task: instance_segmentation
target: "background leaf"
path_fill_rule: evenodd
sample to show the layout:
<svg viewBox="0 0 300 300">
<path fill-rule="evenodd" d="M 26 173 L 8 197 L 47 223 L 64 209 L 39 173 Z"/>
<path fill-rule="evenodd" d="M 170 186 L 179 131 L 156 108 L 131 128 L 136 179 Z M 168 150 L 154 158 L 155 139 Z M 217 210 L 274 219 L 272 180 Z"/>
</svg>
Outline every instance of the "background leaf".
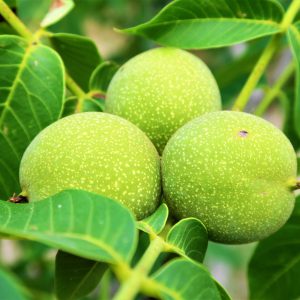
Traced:
<svg viewBox="0 0 300 300">
<path fill-rule="evenodd" d="M 94 290 L 99 283 L 104 273 L 107 269 L 107 265 L 103 263 L 85 259 L 71 254 L 60 251 L 57 252 L 55 264 L 56 268 L 55 271 L 56 277 L 55 275 L 56 294 L 59 299 L 66 300 L 77 299 L 87 295 Z"/>
<path fill-rule="evenodd" d="M 224 287 L 220 285 L 216 280 L 215 283 L 219 291 L 219 293 L 221 297 L 222 300 L 231 300 L 231 298 L 228 293 L 224 288 Z"/>
<path fill-rule="evenodd" d="M 212 1 L 202 0 L 177 0 L 172 2 L 167 6 L 156 16 L 148 22 L 129 29 L 123 30 L 123 32 L 140 35 L 150 39 L 162 45 L 177 47 L 188 49 L 200 49 L 226 46 L 254 39 L 260 37 L 274 34 L 280 31 L 279 23 L 283 15 L 283 10 L 279 3 L 275 1 L 265 0 L 219 0 Z"/>
<path fill-rule="evenodd" d="M 102 196 L 78 190 L 74 191 L 65 191 L 44 200 L 27 204 L 16 204 L 0 201 L 0 232 L 40 242 L 55 248 L 80 256 L 90 259 L 112 263 L 129 262 L 136 248 L 137 238 L 137 231 L 135 228 L 135 221 L 131 213 L 119 203 L 115 201 Z"/>
<path fill-rule="evenodd" d="M 67 98 L 66 97 L 64 104 L 63 110 L 62 117 L 68 116 L 75 113 L 78 100 L 79 99 L 75 96 L 71 96 Z"/>
<path fill-rule="evenodd" d="M 16 0 L 5 0 L 4 2 L 10 7 L 15 7 L 16 5 Z"/>
<path fill-rule="evenodd" d="M 300 54 L 300 21 L 297 22 L 297 23 L 291 26 L 288 32 L 288 35 L 291 48 L 294 56 L 296 67 L 296 75 L 295 86 L 296 92 L 295 90 L 295 95 L 296 101 L 295 99 L 294 114 L 294 122 L 296 130 L 300 138 L 300 121 L 299 123 L 300 117 L 300 57 L 299 52 Z"/>
<path fill-rule="evenodd" d="M 62 62 L 54 51 L 47 47 L 39 45 L 30 44 L 23 39 L 15 36 L 0 36 L 0 80 L 1 84 L 0 89 L 0 197 L 6 199 L 11 196 L 15 192 L 19 192 L 19 184 L 18 179 L 19 165 L 23 152 L 34 137 L 40 131 L 45 127 L 57 120 L 60 116 L 62 108 L 64 91 L 64 75 Z"/>
<path fill-rule="evenodd" d="M 164 300 L 174 300 L 178 299 L 187 300 L 217 300 L 221 299 L 218 289 L 214 281 L 208 272 L 204 267 L 189 260 L 181 259 L 175 259 L 163 267 L 152 276 L 155 282 L 159 284 L 157 287 L 160 298 Z"/>
<path fill-rule="evenodd" d="M 26 300 L 30 299 L 29 295 L 27 293 L 20 283 L 13 275 L 9 273 L 5 270 L 0 267 L 0 299 L 11 300 Z"/>
<path fill-rule="evenodd" d="M 52 35 L 50 40 L 52 44 L 56 51 L 60 54 L 69 73 L 76 82 L 78 84 L 86 91 L 88 91 L 89 85 L 89 79 L 91 75 L 95 68 L 99 65 L 102 60 L 95 44 L 91 39 L 78 35 L 63 33 L 58 33 Z"/>
<path fill-rule="evenodd" d="M 51 5 L 50 10 L 41 23 L 41 27 L 47 27 L 54 24 L 60 20 L 72 10 L 74 6 L 74 4 L 73 0 L 53 0 Z"/>
<path fill-rule="evenodd" d="M 19 16 L 26 26 L 33 30 L 37 30 L 40 26 L 41 21 L 47 13 L 51 5 L 52 1 L 53 0 L 47 0 L 39 1 L 39 5 L 37 5 L 37 1 L 35 0 L 16 0 L 18 16 Z"/>
<path fill-rule="evenodd" d="M 89 85 L 90 90 L 96 90 L 104 93 L 106 92 L 110 82 L 114 75 L 117 71 L 119 67 L 119 65 L 113 62 L 108 61 L 104 61 L 106 62 L 101 63 L 94 71 L 91 76 L 90 80 Z"/>
<path fill-rule="evenodd" d="M 100 112 L 104 111 L 104 106 L 105 104 L 103 99 L 99 98 L 100 99 L 95 98 L 89 97 L 90 98 L 82 99 L 82 106 L 83 106 L 80 111 L 83 112 L 87 112 L 96 111 Z M 78 102 L 79 101 L 77 97 L 76 96 L 72 96 L 67 98 L 64 104 L 64 109 L 62 115 L 64 117 L 76 113 Z"/>
<path fill-rule="evenodd" d="M 223 109 L 228 109 L 230 110 L 237 96 L 241 90 L 252 70 L 255 64 L 259 58 L 269 39 L 269 37 L 258 39 L 241 46 L 243 50 L 244 45 L 245 48 L 239 55 L 235 54 L 232 48 L 228 47 L 226 48 L 210 50 L 208 55 L 207 61 L 217 81 L 220 90 L 222 94 L 222 105 Z M 260 82 L 266 82 L 265 74 Z"/>
<path fill-rule="evenodd" d="M 254 253 L 249 265 L 249 270 L 248 274 L 249 278 L 250 294 L 250 299 L 261 300 L 268 300 L 295 299 L 300 297 L 300 287 L 297 283 L 300 277 L 300 198 L 298 197 L 293 214 L 285 226 L 276 233 L 259 243 Z"/>
<path fill-rule="evenodd" d="M 294 110 L 296 98 L 295 96 L 295 92 L 288 89 L 287 92 L 291 92 L 288 94 L 282 91 L 278 96 L 281 105 L 284 110 L 284 122 L 283 127 L 282 129 L 284 133 L 288 138 L 292 144 L 296 152 L 299 149 L 300 145 L 300 139 L 297 133 L 295 123 L 295 115 Z"/>
<path fill-rule="evenodd" d="M 138 228 L 143 231 L 150 234 L 159 234 L 164 228 L 167 221 L 168 216 L 169 212 L 167 205 L 163 203 L 159 207 L 152 215 L 138 222 Z"/>
<path fill-rule="evenodd" d="M 207 231 L 203 224 L 199 220 L 195 218 L 187 218 L 183 219 L 173 226 L 169 232 L 167 238 L 167 243 L 171 245 L 171 251 L 172 251 L 180 255 L 194 260 L 200 262 L 202 262 L 204 258 L 208 243 L 208 236 Z"/>
<path fill-rule="evenodd" d="M 94 98 L 90 97 L 83 100 L 83 105 L 82 112 L 89 112 L 96 111 L 100 112 L 104 111 L 105 101 L 101 98 Z"/>
<path fill-rule="evenodd" d="M 12 255 L 16 255 L 21 254 L 19 258 L 15 260 L 13 264 L 10 264 L 10 269 L 18 278 L 30 293 L 32 295 L 31 299 L 48 300 L 46 296 L 53 292 L 54 284 L 54 255 L 56 251 L 43 244 L 27 240 L 17 238 L 13 241 L 2 241 L 2 244 L 12 244 L 10 250 L 4 252 L 3 257 L 5 257 L 5 262 L 9 262 L 9 257 Z M 41 296 L 45 294 L 45 298 Z M 3 258 L 2 262 L 4 262 Z"/>
</svg>

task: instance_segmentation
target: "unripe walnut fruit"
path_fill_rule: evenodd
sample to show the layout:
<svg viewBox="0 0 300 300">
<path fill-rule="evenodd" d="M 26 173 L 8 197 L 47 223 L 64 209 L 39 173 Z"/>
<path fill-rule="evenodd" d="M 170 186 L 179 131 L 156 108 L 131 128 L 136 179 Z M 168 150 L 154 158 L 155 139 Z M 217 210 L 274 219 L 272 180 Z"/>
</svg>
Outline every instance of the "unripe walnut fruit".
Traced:
<svg viewBox="0 0 300 300">
<path fill-rule="evenodd" d="M 221 106 L 219 89 L 211 72 L 202 60 L 186 51 L 174 48 L 159 48 L 147 51 L 133 58 L 120 68 L 113 78 L 108 89 L 106 101 L 106 111 L 121 116 L 135 124 L 147 134 L 161 154 L 167 142 L 174 132 L 188 121 L 207 112 L 220 110 Z"/>
<path fill-rule="evenodd" d="M 45 129 L 34 139 L 25 152 L 21 162 L 20 171 L 20 181 L 23 192 L 31 201 L 40 200 L 66 189 L 82 189 L 109 197 L 118 200 L 132 210 L 139 220 L 154 211 L 159 201 L 161 187 L 160 176 L 160 163 L 157 151 L 146 135 L 134 125 L 126 120 L 116 116 L 104 113 L 91 112 L 76 114 L 62 119 L 52 124 Z"/>
<path fill-rule="evenodd" d="M 264 238 L 276 231 L 287 221 L 293 209 L 295 198 L 293 190 L 296 186 L 296 176 L 297 164 L 296 155 L 291 144 L 281 131 L 265 120 L 246 113 L 224 111 L 210 113 L 191 121 L 176 132 L 165 148 L 162 159 L 162 168 L 164 195 L 169 206 L 174 215 L 179 218 L 198 217 L 206 226 L 211 240 L 224 243 L 244 243 L 256 241 Z"/>
</svg>

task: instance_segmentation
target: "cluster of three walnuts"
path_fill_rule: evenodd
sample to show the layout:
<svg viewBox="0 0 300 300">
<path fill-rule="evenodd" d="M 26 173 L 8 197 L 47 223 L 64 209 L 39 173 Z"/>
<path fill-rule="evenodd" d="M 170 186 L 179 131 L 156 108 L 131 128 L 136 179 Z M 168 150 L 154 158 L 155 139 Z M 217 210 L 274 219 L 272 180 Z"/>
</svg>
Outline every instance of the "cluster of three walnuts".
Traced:
<svg viewBox="0 0 300 300">
<path fill-rule="evenodd" d="M 162 177 L 164 198 L 176 218 L 197 217 L 207 227 L 210 240 L 227 243 L 245 243 L 265 238 L 283 225 L 291 214 L 295 199 L 292 188 L 296 185 L 296 156 L 292 146 L 283 133 L 265 120 L 243 113 L 222 111 L 219 89 L 211 72 L 201 60 L 187 52 L 171 48 L 158 48 L 136 56 L 119 69 L 109 85 L 106 102 L 106 113 L 90 112 L 71 115 L 52 124 L 41 132 L 28 147 L 22 159 L 20 170 L 21 195 L 32 201 L 40 200 L 65 189 L 82 189 L 116 199 L 125 205 L 140 219 L 152 213 L 162 199 L 161 182 Z"/>
</svg>

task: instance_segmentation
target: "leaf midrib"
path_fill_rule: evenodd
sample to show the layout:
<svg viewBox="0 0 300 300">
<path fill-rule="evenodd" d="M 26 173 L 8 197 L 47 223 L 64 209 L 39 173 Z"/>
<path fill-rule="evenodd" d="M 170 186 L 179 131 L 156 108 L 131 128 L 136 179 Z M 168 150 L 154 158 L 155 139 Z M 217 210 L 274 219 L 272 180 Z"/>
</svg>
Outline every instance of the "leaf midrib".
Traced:
<svg viewBox="0 0 300 300">
<path fill-rule="evenodd" d="M 300 255 L 297 256 L 279 272 L 274 274 L 276 275 L 270 278 L 272 279 L 264 286 L 264 287 L 257 296 L 257 299 L 265 299 L 263 298 L 258 298 L 261 297 L 265 294 L 266 290 L 267 290 L 281 277 L 287 272 L 291 269 L 293 268 L 293 266 L 300 262 Z"/>
<path fill-rule="evenodd" d="M 70 296 L 70 297 L 72 300 L 75 295 L 76 297 L 76 294 L 81 288 L 88 279 L 89 277 L 100 263 L 101 262 L 95 262 L 88 272 L 85 275 L 80 282 L 73 291 Z"/>
<path fill-rule="evenodd" d="M 144 29 L 144 27 L 151 27 L 149 26 L 155 27 L 163 25 L 169 25 L 183 23 L 191 22 L 192 23 L 205 23 L 216 22 L 220 23 L 224 22 L 239 23 L 247 23 L 261 25 L 270 25 L 279 29 L 280 29 L 280 24 L 274 21 L 270 20 L 245 19 L 233 18 L 218 18 L 202 19 L 198 18 L 200 19 L 185 19 L 166 21 L 150 21 L 144 24 L 140 25 L 128 29 L 122 30 L 125 31 L 131 31 L 135 30 Z"/>
<path fill-rule="evenodd" d="M 19 83 L 24 70 L 26 69 L 26 65 L 31 53 L 37 46 L 38 45 L 30 44 L 29 45 L 24 52 L 23 57 L 21 62 L 19 65 L 19 69 L 15 78 L 10 88 L 11 92 L 10 91 L 9 95 L 4 103 L 4 108 L 1 116 L 0 117 L 0 128 L 2 127 L 6 114 L 6 112 L 10 109 L 11 109 L 10 105 L 14 98 L 16 87 Z"/>
<path fill-rule="evenodd" d="M 107 261 L 107 262 L 116 264 L 116 265 L 120 264 L 124 264 L 127 259 L 122 257 L 109 246 L 103 242 L 85 234 L 67 233 L 62 232 L 54 233 L 47 231 L 47 235 L 51 239 L 45 239 L 43 233 L 36 233 L 31 231 L 29 232 L 25 232 L 24 231 L 22 235 L 18 230 L 10 229 L 6 227 L 6 231 L 2 230 L 0 231 L 8 234 L 14 235 L 25 238 L 28 238 L 49 244 L 53 245 L 53 243 L 57 246 L 54 239 L 55 237 L 68 238 L 75 240 L 85 241 L 90 243 L 95 246 L 96 246 L 105 251 L 112 257 L 113 261 Z M 95 259 L 94 257 L 90 259 Z"/>
</svg>

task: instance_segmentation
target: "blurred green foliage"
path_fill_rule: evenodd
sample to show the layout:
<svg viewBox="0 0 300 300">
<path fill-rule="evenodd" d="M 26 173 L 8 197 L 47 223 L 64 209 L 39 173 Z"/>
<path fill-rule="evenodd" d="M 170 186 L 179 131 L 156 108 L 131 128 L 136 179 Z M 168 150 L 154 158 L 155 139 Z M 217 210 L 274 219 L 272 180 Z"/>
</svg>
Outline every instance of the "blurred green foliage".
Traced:
<svg viewBox="0 0 300 300">
<path fill-rule="evenodd" d="M 145 0 L 141 1 L 137 0 L 77 0 L 75 3 L 75 7 L 68 16 L 50 28 L 51 31 L 58 32 L 65 32 L 85 35 L 84 25 L 88 20 L 114 28 L 125 28 L 144 22 L 150 18 L 170 1 L 162 0 Z M 120 49 L 119 53 L 115 56 L 110 58 L 117 61 L 119 63 L 123 63 L 131 57 L 153 46 L 151 42 L 141 38 L 135 37 L 128 40 L 129 45 L 124 49 Z"/>
<path fill-rule="evenodd" d="M 113 28 L 127 28 L 147 21 L 150 19 L 167 4 L 171 2 L 170 0 L 74 0 L 76 7 L 64 18 L 59 22 L 49 28 L 50 31 L 62 33 L 63 32 L 83 35 L 87 35 L 87 23 L 92 22 L 95 29 L 95 36 L 91 36 L 92 39 L 103 34 L 101 28 L 105 27 L 110 29 L 113 33 Z M 259 56 L 266 45 L 269 38 L 263 38 L 249 43 L 240 47 L 228 47 L 204 51 L 200 51 L 196 53 L 208 64 L 215 76 L 222 92 L 223 107 L 228 110 L 241 89 Z M 51 5 L 51 0 L 38 1 L 39 5 L 36 0 L 7 0 L 8 3 L 16 8 L 19 16 L 29 28 L 36 31 L 40 22 Z M 155 46 L 152 42 L 143 38 L 123 35 L 114 33 L 125 40 L 121 47 L 112 53 L 109 53 L 107 58 L 121 64 L 125 62 L 135 55 L 150 48 Z M 11 33 L 12 31 L 3 21 L 0 25 L 0 33 Z M 285 7 L 289 5 L 289 0 L 277 0 Z M 109 37 L 105 40 L 105 44 L 110 44 L 114 43 Z M 261 82 L 263 83 L 268 80 L 265 76 Z M 106 36 L 100 39 L 102 41 Z"/>
<path fill-rule="evenodd" d="M 86 36 L 88 34 L 86 24 L 90 22 L 95 28 L 95 36 L 91 36 L 92 39 L 98 35 L 98 27 L 121 28 L 127 28 L 145 22 L 155 15 L 161 8 L 171 1 L 164 0 L 75 0 L 75 8 L 62 20 L 48 29 L 53 32 L 78 34 Z M 216 78 L 222 93 L 223 107 L 228 110 L 242 87 L 266 44 L 269 38 L 264 38 L 245 45 L 195 52 L 208 64 Z M 12 269 L 31 291 L 36 299 L 52 299 L 54 277 L 54 263 L 48 258 L 49 248 L 33 242 L 19 241 L 22 254 L 17 261 L 13 264 Z M 227 246 L 210 243 L 206 260 L 208 265 L 214 262 L 224 262 L 234 270 L 245 270 L 247 261 L 253 249 L 253 245 L 241 247 L 235 246 Z M 30 27 L 33 31 L 37 29 L 40 22 L 51 5 L 51 0 L 5 0 L 16 11 L 25 24 Z M 139 53 L 155 46 L 151 41 L 138 37 L 129 37 L 118 34 L 126 39 L 122 45 L 116 52 L 109 53 L 107 58 L 120 64 Z M 291 116 L 292 112 L 291 105 L 283 101 L 276 101 L 276 107 L 289 112 L 283 129 L 297 149 L 300 145 L 300 142 L 293 129 Z M 0 17 L 0 34 L 14 34 L 13 30 Z M 294 99 L 293 78 L 285 87 L 285 93 L 289 99 Z M 269 81 L 273 70 L 272 66 L 261 81 L 261 85 Z M 140 240 L 140 248 L 144 249 L 148 242 L 145 238 Z M 290 2 L 289 0 L 277 0 L 287 7 Z M 107 44 L 112 43 L 108 35 Z M 286 46 L 284 40 L 282 48 Z M 275 58 L 274 64 L 278 63 Z"/>
</svg>

